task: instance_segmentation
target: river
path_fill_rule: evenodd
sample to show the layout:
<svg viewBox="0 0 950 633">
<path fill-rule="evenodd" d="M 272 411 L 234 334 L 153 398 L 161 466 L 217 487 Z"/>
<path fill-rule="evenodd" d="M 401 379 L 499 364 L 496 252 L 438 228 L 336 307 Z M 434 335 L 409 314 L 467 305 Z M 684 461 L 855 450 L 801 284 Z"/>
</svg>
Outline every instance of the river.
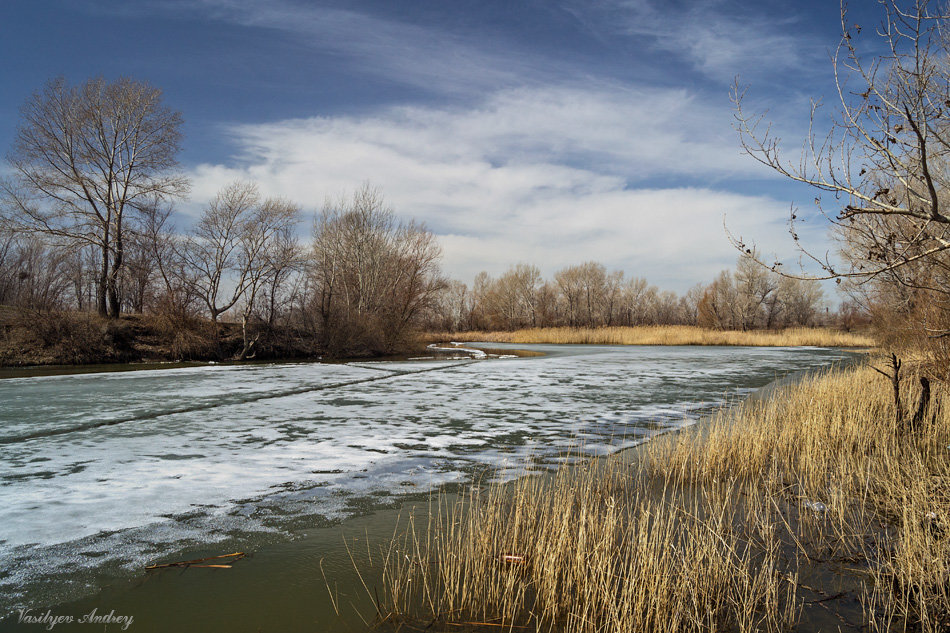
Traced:
<svg viewBox="0 0 950 633">
<path fill-rule="evenodd" d="M 847 351 L 815 348 L 664 347 L 516 345 L 544 356 L 342 363 L 297 363 L 194 367 L 0 379 L 0 618 L 0 630 L 44 630 L 40 624 L 26 624 L 18 614 L 83 614 L 134 611 L 133 630 L 326 631 L 329 605 L 319 562 L 324 559 L 331 575 L 347 576 L 342 534 L 391 535 L 396 509 L 440 487 L 464 484 L 481 475 L 508 480 L 529 470 L 552 468 L 564 460 L 611 453 L 647 440 L 654 434 L 688 425 L 707 412 L 791 372 L 826 366 L 853 356 Z M 143 572 L 150 563 L 238 550 L 256 554 L 227 570 L 200 569 Z"/>
</svg>

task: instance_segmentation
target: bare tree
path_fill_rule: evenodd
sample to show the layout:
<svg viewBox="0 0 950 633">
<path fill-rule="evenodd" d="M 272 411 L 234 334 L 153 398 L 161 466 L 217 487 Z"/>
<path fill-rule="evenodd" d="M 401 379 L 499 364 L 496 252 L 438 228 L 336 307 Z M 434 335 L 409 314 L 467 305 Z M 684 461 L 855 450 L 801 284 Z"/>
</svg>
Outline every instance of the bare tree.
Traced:
<svg viewBox="0 0 950 633">
<path fill-rule="evenodd" d="M 472 302 L 471 319 L 470 328 L 477 330 L 492 327 L 491 316 L 489 312 L 489 295 L 491 291 L 492 280 L 490 275 L 485 271 L 481 271 L 474 277 L 471 295 L 472 293 Z"/>
<path fill-rule="evenodd" d="M 221 190 L 204 210 L 188 238 L 181 246 L 179 253 L 193 277 L 185 280 L 193 285 L 193 290 L 205 305 L 212 321 L 216 323 L 220 315 L 235 305 L 246 291 L 249 259 L 242 256 L 241 250 L 246 231 L 246 225 L 260 199 L 257 187 L 250 183 L 235 182 Z"/>
<path fill-rule="evenodd" d="M 14 262 L 17 241 L 15 233 L 8 228 L 4 222 L 0 222 L 0 304 L 7 304 L 11 303 L 15 292 L 17 271 Z"/>
<path fill-rule="evenodd" d="M 155 304 L 152 308 L 160 314 L 171 317 L 174 322 L 180 323 L 198 310 L 198 298 L 196 292 L 198 270 L 189 266 L 183 254 L 186 244 L 181 235 L 176 231 L 171 219 L 172 209 L 156 203 L 143 207 L 138 229 L 140 239 L 147 248 L 151 267 L 150 273 L 159 277 L 154 282 L 160 287 L 155 290 Z"/>
<path fill-rule="evenodd" d="M 304 254 L 294 233 L 294 227 L 288 224 L 277 230 L 263 254 L 265 262 L 264 289 L 266 297 L 266 320 L 269 327 L 273 328 L 276 324 L 278 314 L 286 307 L 293 303 L 295 293 L 288 289 L 288 282 L 293 275 L 302 269 L 304 261 Z"/>
<path fill-rule="evenodd" d="M 569 266 L 555 273 L 555 281 L 566 307 L 566 311 L 569 327 L 576 327 L 580 319 L 584 290 L 582 269 L 578 266 Z"/>
<path fill-rule="evenodd" d="M 366 184 L 349 198 L 343 197 L 335 203 L 328 201 L 315 224 L 311 267 L 312 307 L 318 318 L 322 346 L 333 354 L 366 350 L 388 352 L 393 351 L 426 310 L 434 303 L 446 283 L 439 270 L 440 250 L 433 234 L 418 224 L 398 220 L 377 189 Z"/>
<path fill-rule="evenodd" d="M 655 305 L 656 323 L 663 325 L 671 325 L 681 323 L 680 306 L 679 296 L 674 291 L 663 291 L 655 295 Z"/>
<path fill-rule="evenodd" d="M 13 212 L 11 218 L 21 229 L 57 237 L 77 248 L 88 245 L 98 249 L 99 261 L 96 303 L 99 314 L 118 317 L 120 309 L 119 281 L 126 258 L 126 226 L 129 214 L 151 200 L 177 198 L 188 193 L 188 181 L 176 171 L 182 123 L 181 114 L 162 105 L 161 91 L 144 83 L 125 78 L 109 83 L 100 77 L 72 87 L 62 78 L 57 78 L 32 95 L 21 109 L 21 121 L 8 159 L 14 170 L 14 181 L 3 185 L 3 191 Z"/>
<path fill-rule="evenodd" d="M 243 219 L 238 260 L 240 264 L 235 286 L 244 288 L 241 315 L 243 346 L 239 359 L 252 358 L 256 353 L 255 348 L 261 333 L 252 336 L 250 325 L 261 292 L 267 292 L 271 316 L 275 307 L 276 296 L 280 292 L 282 284 L 296 262 L 297 254 L 296 244 L 293 238 L 293 232 L 299 221 L 299 208 L 287 200 L 270 198 L 255 206 L 250 216 Z"/>
<path fill-rule="evenodd" d="M 601 311 L 602 324 L 608 327 L 615 325 L 618 319 L 621 309 L 623 294 L 624 275 L 623 271 L 615 270 L 606 276 L 601 299 L 602 300 Z"/>
<path fill-rule="evenodd" d="M 469 328 L 471 305 L 471 295 L 465 283 L 455 280 L 451 280 L 442 291 L 438 293 L 430 314 L 427 319 L 426 327 L 440 331 L 459 332 Z"/>
<path fill-rule="evenodd" d="M 684 324 L 689 325 L 696 325 L 698 319 L 699 305 L 703 297 L 705 287 L 701 283 L 693 286 L 685 293 L 681 299 L 684 319 Z"/>
<path fill-rule="evenodd" d="M 786 325 L 803 326 L 813 326 L 819 320 L 824 300 L 824 293 L 818 282 L 787 277 L 783 277 L 780 282 L 777 294 Z"/>
<path fill-rule="evenodd" d="M 438 294 L 445 289 L 447 282 L 440 269 L 441 250 L 433 233 L 413 222 L 401 224 L 396 233 L 393 247 L 388 259 L 388 278 L 385 288 L 387 297 L 380 312 L 383 316 L 386 351 L 394 351 L 401 342 L 405 334 L 414 326 L 421 315 L 435 300 Z"/>
<path fill-rule="evenodd" d="M 504 329 L 513 330 L 521 327 L 537 325 L 537 291 L 541 284 L 540 270 L 536 266 L 520 263 L 511 267 L 492 284 L 492 311 L 501 318 Z"/>
<path fill-rule="evenodd" d="M 752 254 L 739 257 L 734 275 L 734 281 L 736 293 L 736 308 L 738 319 L 738 325 L 744 330 L 752 329 L 760 325 L 770 327 L 777 308 L 777 290 L 779 285 L 777 275 L 773 273 L 756 262 L 757 254 L 754 248 Z"/>
<path fill-rule="evenodd" d="M 723 270 L 707 288 L 698 306 L 698 324 L 703 327 L 708 327 L 720 329 L 734 329 L 740 321 L 736 308 L 739 302 L 733 274 L 730 270 Z"/>
<path fill-rule="evenodd" d="M 295 205 L 283 200 L 269 199 L 262 201 L 257 186 L 251 183 L 235 182 L 222 189 L 203 212 L 188 238 L 177 251 L 185 264 L 185 281 L 204 304 L 213 323 L 217 323 L 220 315 L 229 310 L 248 294 L 247 304 L 253 306 L 268 268 L 266 253 L 277 235 L 297 221 L 298 211 Z M 246 323 L 248 312 L 242 311 Z"/>
<path fill-rule="evenodd" d="M 651 302 L 651 296 L 657 294 L 657 289 L 649 284 L 645 278 L 639 277 L 630 277 L 624 285 L 622 298 L 624 319 L 624 325 L 643 325 L 649 318 L 648 309 Z"/>
<path fill-rule="evenodd" d="M 580 309 L 586 323 L 587 327 L 594 327 L 599 322 L 599 313 L 603 300 L 606 282 L 606 268 L 601 264 L 591 261 L 578 265 L 581 288 L 581 304 Z"/>
<path fill-rule="evenodd" d="M 557 285 L 549 281 L 542 281 L 535 294 L 536 298 L 536 311 L 537 317 L 536 321 L 539 326 L 562 325 L 562 317 L 559 311 L 559 301 Z"/>
<path fill-rule="evenodd" d="M 8 237 L 0 243 L 0 303 L 33 310 L 47 311 L 70 307 L 68 303 L 72 252 L 49 242 L 43 236 L 29 235 Z"/>
</svg>

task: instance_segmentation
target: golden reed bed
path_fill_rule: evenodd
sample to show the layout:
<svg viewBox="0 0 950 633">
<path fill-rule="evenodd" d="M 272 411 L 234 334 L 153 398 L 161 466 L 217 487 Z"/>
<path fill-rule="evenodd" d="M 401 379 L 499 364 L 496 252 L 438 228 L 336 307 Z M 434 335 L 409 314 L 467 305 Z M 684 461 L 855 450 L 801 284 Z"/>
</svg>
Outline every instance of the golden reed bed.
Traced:
<svg viewBox="0 0 950 633">
<path fill-rule="evenodd" d="M 478 331 L 457 333 L 443 332 L 428 333 L 423 337 L 426 342 L 465 341 L 516 343 L 643 345 L 763 346 L 874 347 L 877 343 L 869 335 L 826 328 L 793 328 L 782 330 L 729 331 L 708 329 L 692 326 L 639 326 L 632 327 L 577 328 L 561 327 L 523 329 L 509 332 L 501 331 L 490 332 Z"/>
<path fill-rule="evenodd" d="M 484 484 L 458 496 L 438 496 L 383 550 L 384 593 L 377 601 L 383 621 L 398 630 L 603 632 L 607 631 L 945 631 L 950 619 L 950 407 L 934 407 L 922 431 L 910 437 L 895 422 L 890 383 L 866 366 L 830 372 L 720 412 L 701 426 L 656 439 L 632 453 L 562 466 L 552 475 L 524 477 L 512 484 Z M 935 396 L 943 402 L 949 394 L 942 385 Z M 909 405 L 918 399 L 915 392 L 904 395 Z"/>
</svg>

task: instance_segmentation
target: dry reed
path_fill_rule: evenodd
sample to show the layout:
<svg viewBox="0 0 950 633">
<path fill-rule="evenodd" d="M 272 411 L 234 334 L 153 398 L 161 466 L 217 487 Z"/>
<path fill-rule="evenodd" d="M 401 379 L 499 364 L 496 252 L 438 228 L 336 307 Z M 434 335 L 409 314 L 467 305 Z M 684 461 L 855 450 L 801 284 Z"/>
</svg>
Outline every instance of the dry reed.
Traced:
<svg viewBox="0 0 950 633">
<path fill-rule="evenodd" d="M 633 453 L 560 467 L 554 475 L 525 477 L 511 484 L 474 487 L 459 498 L 435 497 L 423 525 L 412 520 L 385 551 L 383 620 L 398 627 L 454 630 L 671 631 L 773 631 L 833 627 L 845 629 L 945 631 L 950 619 L 950 419 L 945 407 L 933 406 L 926 427 L 914 438 L 901 433 L 894 418 L 889 385 L 866 366 L 829 372 L 723 411 L 696 428 L 656 439 Z M 936 390 L 938 402 L 948 395 L 942 387 Z"/>
<path fill-rule="evenodd" d="M 492 332 L 478 331 L 458 333 L 434 332 L 424 335 L 426 342 L 467 341 L 535 344 L 659 345 L 756 346 L 874 347 L 876 343 L 873 338 L 866 334 L 823 328 L 794 328 L 782 330 L 763 330 L 737 331 L 708 329 L 692 326 L 640 326 L 634 327 L 573 328 L 563 327 L 521 329 L 512 332 L 496 331 Z"/>
</svg>

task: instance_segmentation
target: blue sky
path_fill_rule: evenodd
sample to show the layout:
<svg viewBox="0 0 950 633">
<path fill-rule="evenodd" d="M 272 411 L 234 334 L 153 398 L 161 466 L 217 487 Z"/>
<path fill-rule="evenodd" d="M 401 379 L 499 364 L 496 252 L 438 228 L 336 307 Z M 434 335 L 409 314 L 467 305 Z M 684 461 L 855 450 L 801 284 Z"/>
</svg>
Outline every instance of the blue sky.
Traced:
<svg viewBox="0 0 950 633">
<path fill-rule="evenodd" d="M 221 186 L 236 179 L 254 179 L 266 194 L 288 196 L 310 211 L 367 181 L 379 187 L 399 215 L 424 221 L 441 238 L 446 273 L 467 282 L 481 269 L 497 275 L 516 262 L 536 263 L 547 276 L 564 265 L 594 259 L 677 292 L 706 281 L 737 258 L 723 231 L 723 215 L 731 229 L 792 262 L 796 257 L 784 225 L 790 204 L 800 204 L 807 217 L 815 194 L 784 181 L 739 152 L 729 91 L 736 76 L 750 87 L 749 104 L 768 111 L 793 154 L 807 128 L 809 98 L 833 95 L 831 54 L 840 36 L 839 7 L 833 0 L 796 2 L 705 0 L 356 1 L 250 0 L 4 0 L 0 14 L 0 148 L 9 148 L 22 102 L 49 79 L 61 74 L 74 83 L 92 76 L 130 76 L 164 89 L 166 104 L 183 112 L 186 123 L 181 165 L 194 178 L 191 199 L 178 205 L 182 227 Z M 813 220 L 800 233 L 818 252 L 830 248 L 821 223 Z M 872 27 L 880 18 L 865 5 L 849 19 Z"/>
</svg>

